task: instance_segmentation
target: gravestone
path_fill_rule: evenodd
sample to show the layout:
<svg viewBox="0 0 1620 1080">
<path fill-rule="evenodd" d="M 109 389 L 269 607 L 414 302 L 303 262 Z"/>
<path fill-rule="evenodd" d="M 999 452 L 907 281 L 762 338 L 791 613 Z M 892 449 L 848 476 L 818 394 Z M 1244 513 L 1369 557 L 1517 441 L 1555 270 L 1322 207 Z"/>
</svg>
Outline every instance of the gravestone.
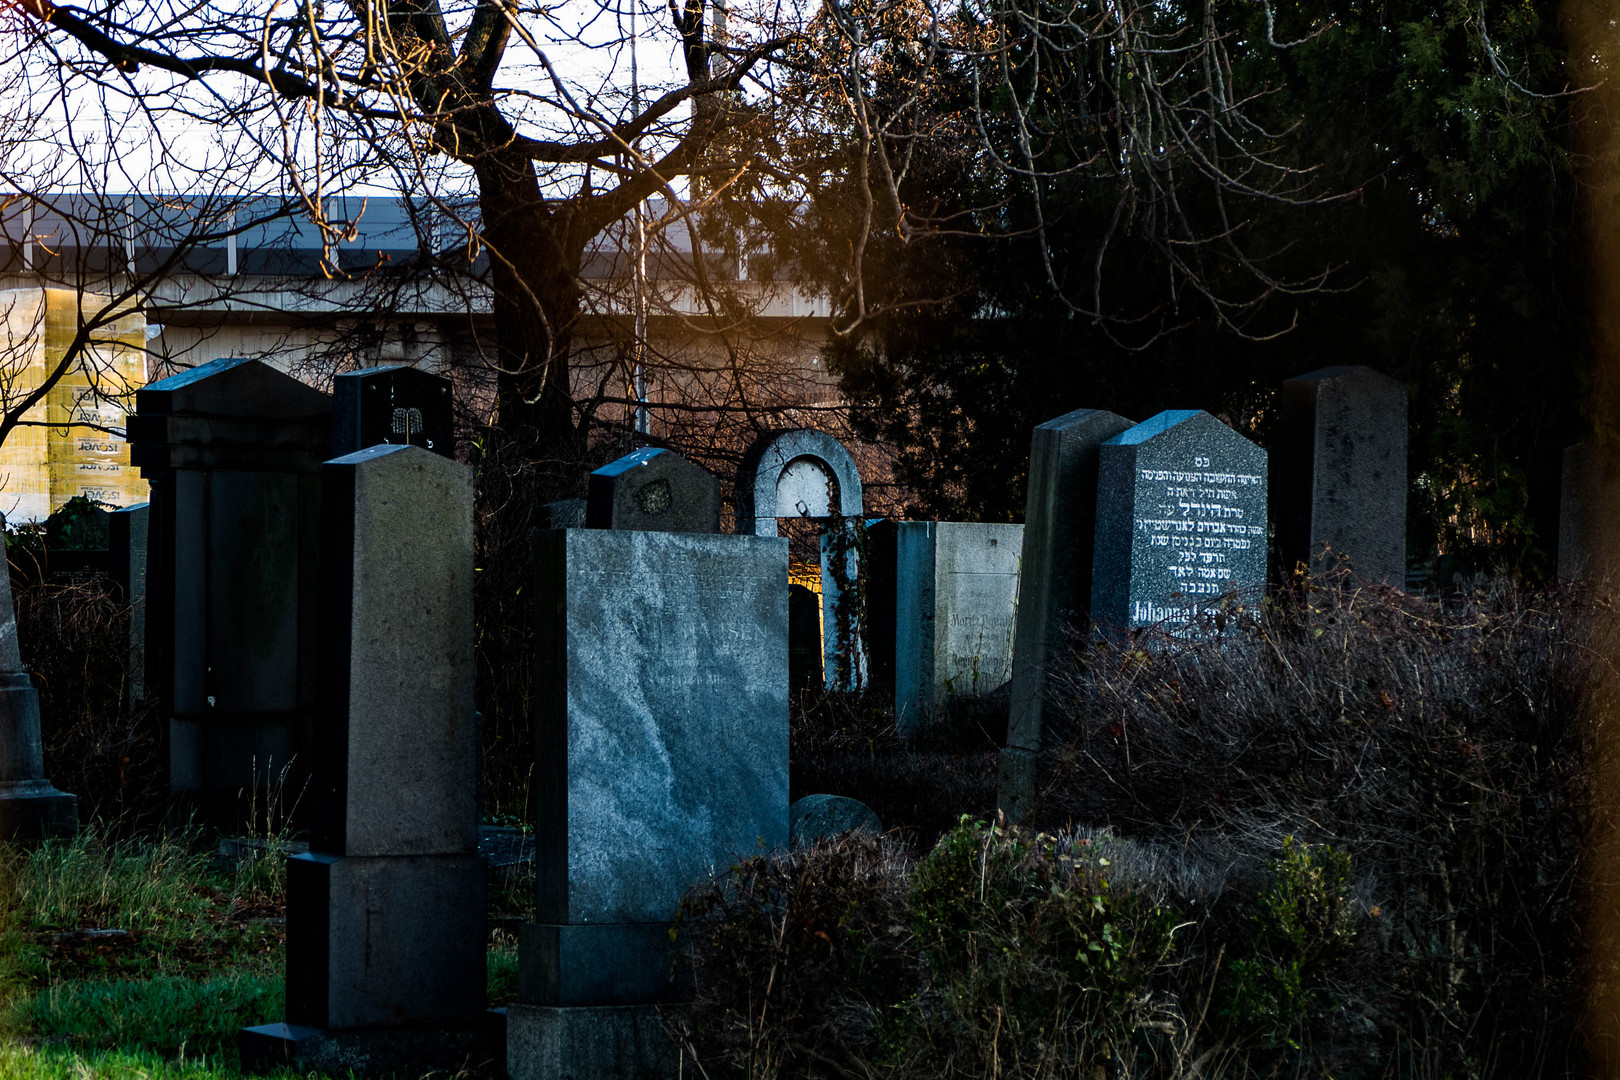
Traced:
<svg viewBox="0 0 1620 1080">
<path fill-rule="evenodd" d="M 789 684 L 795 691 L 821 686 L 823 681 L 823 657 L 821 641 L 821 609 L 819 596 L 806 586 L 790 582 L 788 606 L 789 630 Z"/>
<path fill-rule="evenodd" d="M 862 832 L 872 835 L 881 835 L 883 831 L 881 819 L 869 806 L 853 798 L 828 794 L 812 794 L 796 800 L 789 806 L 790 835 L 791 845 L 795 848 L 811 847 L 818 839 L 835 837 L 848 832 Z"/>
<path fill-rule="evenodd" d="M 1620 520 L 1620 455 L 1612 447 L 1584 441 L 1566 448 L 1563 454 L 1562 482 L 1560 487 L 1557 562 L 1557 575 L 1560 582 L 1590 581 L 1598 582 L 1613 578 L 1620 569 L 1620 559 L 1613 554 L 1614 521 Z"/>
<path fill-rule="evenodd" d="M 129 629 L 126 647 L 127 677 L 126 708 L 131 709 L 146 698 L 145 659 L 147 564 L 150 507 L 147 502 L 113 511 L 109 518 L 109 551 L 111 576 L 117 582 L 130 609 Z"/>
<path fill-rule="evenodd" d="M 575 499 L 558 500 L 543 504 L 540 509 L 536 525 L 538 529 L 559 528 L 582 528 L 586 526 L 587 499 Z"/>
<path fill-rule="evenodd" d="M 893 691 L 895 684 L 895 647 L 898 630 L 896 603 L 897 540 L 899 523 L 888 519 L 872 519 L 867 522 L 865 559 L 863 569 L 865 584 L 866 646 L 868 662 L 868 687 L 875 691 Z"/>
<path fill-rule="evenodd" d="M 591 473 L 588 480 L 586 528 L 698 533 L 720 532 L 721 487 L 717 477 L 673 451 L 649 447 L 633 452 Z"/>
<path fill-rule="evenodd" d="M 1114 632 L 1159 624 L 1176 633 L 1195 632 L 1190 624 L 1202 611 L 1231 593 L 1255 589 L 1265 584 L 1267 467 L 1266 452 L 1204 411 L 1168 410 L 1103 442 L 1099 451 L 1098 495 L 1093 567 L 1092 618 Z"/>
<path fill-rule="evenodd" d="M 1076 410 L 1033 429 L 1014 652 L 1008 738 L 1001 757 L 998 781 L 998 807 L 1012 822 L 1020 821 L 1034 797 L 1048 666 L 1071 634 L 1089 634 L 1099 448 L 1104 441 L 1128 430 L 1133 423 L 1106 410 Z"/>
<path fill-rule="evenodd" d="M 77 797 L 57 790 L 44 776 L 38 695 L 22 663 L 8 566 L 0 557 L 0 841 L 37 841 L 49 838 L 72 836 L 77 830 Z M 0 555 L 4 554 L 4 519 L 0 517 Z"/>
<path fill-rule="evenodd" d="M 984 695 L 1011 679 L 1018 584 L 1024 526 L 1011 524 L 932 522 L 901 522 L 897 530 L 895 692 L 896 726 L 902 734 L 913 734 L 954 697 Z"/>
<path fill-rule="evenodd" d="M 303 1070 L 379 1072 L 458 1067 L 487 1043 L 485 865 L 478 853 L 478 741 L 474 715 L 473 470 L 419 446 L 379 445 L 327 462 L 322 471 L 324 536 L 319 701 L 309 852 L 287 860 L 286 1022 L 245 1029 L 239 1038 L 244 1061 L 260 1068 L 289 1063 Z"/>
<path fill-rule="evenodd" d="M 1316 574 L 1342 558 L 1359 578 L 1404 588 L 1407 485 L 1407 394 L 1405 385 L 1366 366 L 1334 366 L 1284 381 L 1280 404 L 1281 420 L 1272 479 L 1280 572 L 1290 574 L 1302 563 Z"/>
<path fill-rule="evenodd" d="M 745 455 L 738 472 L 734 494 L 737 532 L 744 535 L 777 536 L 779 517 L 809 518 L 846 531 L 863 516 L 861 476 L 848 449 L 833 436 L 811 429 L 797 429 L 761 437 Z M 821 546 L 822 614 L 825 686 L 831 690 L 854 690 L 865 683 L 865 649 L 848 608 L 843 606 L 844 593 L 839 581 L 854 583 L 861 579 L 859 548 L 847 531 L 824 539 Z"/>
<path fill-rule="evenodd" d="M 784 848 L 788 840 L 787 541 L 774 538 L 649 532 L 559 530 L 540 533 L 536 543 L 536 846 L 537 918 L 520 935 L 520 1001 L 508 1007 L 508 1073 L 516 1080 L 569 1076 L 604 1078 L 674 1074 L 677 1060 L 656 1008 L 682 990 L 671 982 L 671 921 L 686 889 L 750 852 Z"/>
<path fill-rule="evenodd" d="M 256 360 L 233 358 L 214 361 L 141 388 L 128 426 L 132 461 L 151 484 L 148 547 L 146 677 L 169 728 L 171 789 L 180 812 L 195 811 L 203 821 L 231 828 L 243 825 L 256 791 L 263 806 L 267 789 L 279 786 L 287 803 L 294 801 L 306 783 L 309 733 L 315 694 L 314 674 L 321 465 L 331 446 L 332 398 Z"/>
<path fill-rule="evenodd" d="M 334 379 L 333 456 L 342 456 L 367 447 L 381 444 L 418 446 L 454 459 L 454 418 L 452 381 L 409 366 L 390 365 L 341 374 Z"/>
</svg>

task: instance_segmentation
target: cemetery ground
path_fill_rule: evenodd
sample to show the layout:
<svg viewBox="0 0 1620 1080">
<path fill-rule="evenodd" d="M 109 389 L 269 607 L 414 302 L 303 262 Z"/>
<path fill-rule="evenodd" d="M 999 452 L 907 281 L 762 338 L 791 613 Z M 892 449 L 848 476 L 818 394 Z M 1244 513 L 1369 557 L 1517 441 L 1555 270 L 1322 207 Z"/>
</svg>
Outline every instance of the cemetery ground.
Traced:
<svg viewBox="0 0 1620 1080">
<path fill-rule="evenodd" d="M 1075 646 L 1056 677 L 1038 801 L 1020 828 L 996 823 L 993 805 L 1006 693 L 962 702 L 918 739 L 902 740 L 877 695 L 797 694 L 792 715 L 792 794 L 846 794 L 869 803 L 891 832 L 824 840 L 788 855 L 748 854 L 720 880 L 696 883 L 680 914 L 676 937 L 690 945 L 696 1001 L 670 1018 L 691 1075 L 949 1077 L 1516 1077 L 1580 1075 L 1582 999 L 1616 981 L 1581 948 L 1606 930 L 1586 918 L 1606 853 L 1582 851 L 1601 810 L 1591 799 L 1593 780 L 1615 760 L 1598 723 L 1612 702 L 1613 609 L 1605 597 L 1500 582 L 1433 599 L 1353 582 L 1292 588 L 1224 611 L 1199 641 L 1139 636 Z M 280 1018 L 283 945 L 280 858 L 218 859 L 217 837 L 152 827 L 162 790 L 148 718 L 115 719 L 118 611 L 107 595 L 80 585 L 18 590 L 20 629 L 45 702 L 54 778 L 80 795 L 89 827 L 76 841 L 8 853 L 0 873 L 0 1077 L 233 1077 L 239 1027 Z M 517 952 L 505 928 L 525 916 L 527 882 L 491 890 L 490 1004 L 514 996 Z"/>
</svg>

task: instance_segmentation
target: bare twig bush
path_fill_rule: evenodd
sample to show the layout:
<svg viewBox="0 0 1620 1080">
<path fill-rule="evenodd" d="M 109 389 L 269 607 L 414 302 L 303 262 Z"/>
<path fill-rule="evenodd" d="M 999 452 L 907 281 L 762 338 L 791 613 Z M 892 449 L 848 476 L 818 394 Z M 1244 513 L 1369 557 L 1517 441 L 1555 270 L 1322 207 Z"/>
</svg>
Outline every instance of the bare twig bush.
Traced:
<svg viewBox="0 0 1620 1080">
<path fill-rule="evenodd" d="M 1235 880 L 1259 881 L 1290 835 L 1345 854 L 1359 937 L 1325 987 L 1324 1006 L 1294 1020 L 1280 1050 L 1336 1075 L 1562 1075 L 1572 1058 L 1579 1015 L 1578 950 L 1582 913 L 1582 853 L 1592 820 L 1594 733 L 1612 698 L 1613 609 L 1606 599 L 1571 591 L 1536 591 L 1505 580 L 1437 601 L 1360 583 L 1347 574 L 1279 594 L 1201 641 L 1148 633 L 1126 641 L 1081 642 L 1056 692 L 1055 744 L 1035 821 L 1105 820 L 1123 834 L 1228 867 Z"/>
<path fill-rule="evenodd" d="M 62 585 L 46 580 L 16 581 L 14 594 L 22 659 L 38 688 L 46 774 L 58 788 L 78 796 L 80 821 L 118 822 L 120 830 L 148 824 L 160 817 L 167 802 L 168 779 L 155 710 L 149 702 L 126 707 L 129 659 L 127 646 L 130 609 L 109 579 L 97 578 Z"/>
<path fill-rule="evenodd" d="M 920 859 L 888 840 L 847 837 L 778 859 L 753 858 L 690 897 L 682 927 L 696 973 L 697 1003 L 681 1033 L 690 1062 L 706 1076 L 1079 1077 L 1090 1080 L 1286 1077 L 1390 1078 L 1583 1076 L 1582 982 L 1613 981 L 1615 971 L 1580 955 L 1583 922 L 1597 883 L 1585 842 L 1604 826 L 1595 797 L 1605 719 L 1614 703 L 1614 607 L 1597 593 L 1492 583 L 1466 595 L 1424 599 L 1348 579 L 1302 583 L 1251 608 L 1230 610 L 1196 640 L 1147 631 L 1124 640 L 1081 640 L 1055 687 L 1041 797 L 1024 828 L 964 820 Z M 886 734 L 873 714 L 841 735 L 824 723 L 795 736 L 795 752 L 881 754 Z M 881 778 L 843 793 L 879 803 Z"/>
</svg>

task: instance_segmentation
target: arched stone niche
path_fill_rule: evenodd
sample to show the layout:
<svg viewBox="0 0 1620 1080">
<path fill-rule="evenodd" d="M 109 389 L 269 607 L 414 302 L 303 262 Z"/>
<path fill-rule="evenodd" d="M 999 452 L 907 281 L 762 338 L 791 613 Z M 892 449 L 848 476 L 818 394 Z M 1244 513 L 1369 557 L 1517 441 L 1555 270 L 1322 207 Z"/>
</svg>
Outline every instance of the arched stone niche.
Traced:
<svg viewBox="0 0 1620 1080">
<path fill-rule="evenodd" d="M 823 432 L 810 429 L 796 429 L 763 437 L 746 455 L 739 470 L 735 496 L 737 533 L 765 536 L 778 535 L 778 517 L 828 518 L 836 516 L 857 520 L 863 513 L 862 482 L 851 453 L 839 440 Z M 837 515 L 832 512 L 836 501 Z"/>
<path fill-rule="evenodd" d="M 863 515 L 862 482 L 851 453 L 838 439 L 814 429 L 796 429 L 763 437 L 748 451 L 739 470 L 735 494 L 736 532 L 761 536 L 778 536 L 778 518 L 802 517 L 829 523 L 842 518 L 841 529 L 852 529 Z M 822 627 L 840 627 L 846 623 L 844 599 L 838 580 L 852 583 L 860 581 L 860 566 L 855 544 L 828 542 L 836 539 L 824 525 L 821 544 Z M 857 628 L 851 627 L 841 634 L 828 632 L 822 644 L 825 686 L 833 690 L 855 690 L 865 684 L 867 654 Z M 831 573 L 843 551 L 842 574 Z"/>
</svg>

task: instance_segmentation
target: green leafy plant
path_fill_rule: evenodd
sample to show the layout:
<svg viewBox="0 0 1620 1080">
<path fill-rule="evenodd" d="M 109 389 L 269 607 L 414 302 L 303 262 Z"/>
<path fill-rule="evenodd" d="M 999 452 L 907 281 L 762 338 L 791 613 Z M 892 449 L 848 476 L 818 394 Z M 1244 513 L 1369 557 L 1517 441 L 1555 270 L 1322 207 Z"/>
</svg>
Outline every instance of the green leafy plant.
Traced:
<svg viewBox="0 0 1620 1080">
<path fill-rule="evenodd" d="M 1272 886 L 1259 898 L 1260 911 L 1253 918 L 1252 955 L 1234 960 L 1229 969 L 1229 1001 L 1223 1013 L 1240 1027 L 1259 1032 L 1270 1046 L 1298 1046 L 1288 1033 L 1313 1007 L 1322 972 L 1346 954 L 1355 936 L 1355 923 L 1349 896 L 1350 856 L 1329 846 L 1297 843 L 1292 836 L 1285 838 L 1281 857 L 1271 864 Z"/>
<path fill-rule="evenodd" d="M 953 1016 L 984 1051 L 1056 1069 L 1109 1060 L 1126 1052 L 1153 992 L 1152 981 L 1171 954 L 1177 915 L 1144 891 L 1114 880 L 1107 842 L 1030 833 L 997 824 L 965 820 L 919 862 L 910 886 L 915 929 L 932 973 Z"/>
</svg>

